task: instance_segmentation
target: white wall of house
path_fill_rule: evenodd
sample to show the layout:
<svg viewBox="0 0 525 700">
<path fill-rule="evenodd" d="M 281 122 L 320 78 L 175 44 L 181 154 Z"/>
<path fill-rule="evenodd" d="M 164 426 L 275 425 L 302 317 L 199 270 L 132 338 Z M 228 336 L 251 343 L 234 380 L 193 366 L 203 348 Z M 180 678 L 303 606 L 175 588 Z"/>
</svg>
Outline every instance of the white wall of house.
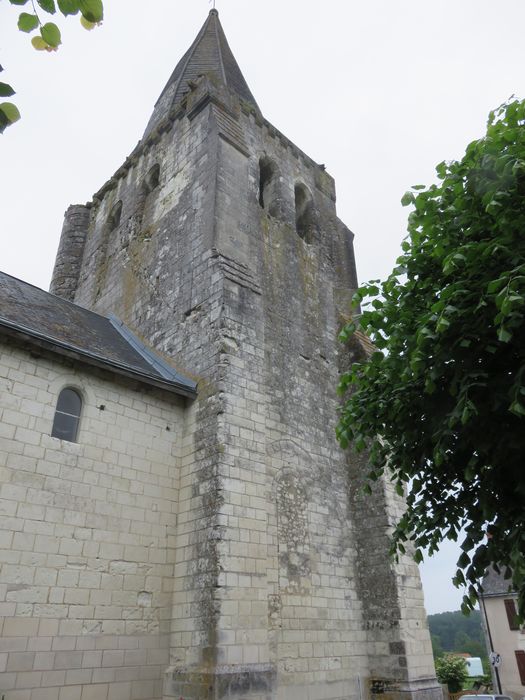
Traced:
<svg viewBox="0 0 525 700">
<path fill-rule="evenodd" d="M 525 631 L 522 627 L 512 631 L 505 605 L 505 600 L 511 600 L 516 601 L 516 595 L 496 595 L 489 597 L 484 597 L 482 601 L 486 612 L 486 623 L 489 627 L 493 650 L 501 656 L 501 665 L 498 669 L 501 684 L 502 692 L 516 698 L 522 698 L 525 694 L 525 684 L 520 675 L 516 651 L 525 653 Z"/>
</svg>

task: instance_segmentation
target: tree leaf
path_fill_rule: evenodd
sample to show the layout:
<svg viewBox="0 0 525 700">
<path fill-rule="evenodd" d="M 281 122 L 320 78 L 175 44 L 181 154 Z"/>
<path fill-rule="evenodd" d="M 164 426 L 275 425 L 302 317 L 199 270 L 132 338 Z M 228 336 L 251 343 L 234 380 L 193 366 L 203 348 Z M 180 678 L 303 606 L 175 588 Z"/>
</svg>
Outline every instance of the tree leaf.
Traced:
<svg viewBox="0 0 525 700">
<path fill-rule="evenodd" d="M 87 30 L 90 31 L 94 29 L 97 25 L 95 22 L 91 22 L 86 19 L 83 15 L 81 15 L 80 20 L 81 25 Z"/>
<path fill-rule="evenodd" d="M 515 400 L 511 405 L 509 409 L 511 412 L 518 416 L 525 416 L 525 405 L 524 405 L 517 400 Z"/>
<path fill-rule="evenodd" d="M 38 27 L 39 23 L 38 17 L 34 14 L 25 13 L 21 13 L 18 20 L 18 28 L 20 31 L 29 33 Z"/>
<path fill-rule="evenodd" d="M 8 97 L 14 95 L 15 93 L 14 89 L 8 84 L 6 83 L 0 82 L 0 97 Z"/>
<path fill-rule="evenodd" d="M 61 12 L 64 16 L 72 15 L 76 15 L 79 11 L 79 4 L 78 0 L 57 0 L 58 6 Z"/>
<path fill-rule="evenodd" d="M 79 0 L 79 7 L 81 12 L 85 19 L 91 22 L 97 23 L 103 20 L 103 5 L 102 0 Z"/>
<path fill-rule="evenodd" d="M 442 316 L 441 316 L 437 324 L 436 328 L 437 332 L 441 332 L 445 330 L 450 326 L 450 322 L 446 317 Z"/>
<path fill-rule="evenodd" d="M 459 558 L 457 564 L 460 567 L 465 568 L 470 562 L 470 558 L 466 552 L 462 552 L 462 553 Z"/>
<path fill-rule="evenodd" d="M 29 0 L 10 0 L 10 2 L 11 4 L 21 6 L 26 4 Z"/>
<path fill-rule="evenodd" d="M 444 161 L 442 162 L 436 166 L 436 172 L 439 178 L 442 180 L 446 177 L 447 169 L 446 162 Z"/>
<path fill-rule="evenodd" d="M 35 49 L 41 51 L 50 49 L 49 48 L 49 46 L 47 42 L 40 36 L 36 36 L 31 39 L 31 43 Z"/>
<path fill-rule="evenodd" d="M 506 329 L 504 327 L 500 327 L 498 331 L 498 339 L 502 342 L 507 343 L 511 340 L 512 336 L 512 333 L 511 333 Z"/>
<path fill-rule="evenodd" d="M 403 196 L 401 200 L 402 207 L 403 206 L 407 206 L 414 203 L 415 199 L 413 192 L 407 191 Z"/>
<path fill-rule="evenodd" d="M 350 322 L 343 327 L 339 335 L 340 342 L 347 342 L 350 337 L 355 333 L 356 329 L 356 325 L 354 322 Z"/>
<path fill-rule="evenodd" d="M 50 46 L 55 48 L 59 46 L 61 42 L 61 36 L 60 31 L 57 25 L 51 22 L 50 22 L 43 25 L 40 30 L 43 40 Z"/>
<path fill-rule="evenodd" d="M 45 11 L 51 14 L 53 14 L 56 12 L 56 8 L 54 0 L 37 0 L 38 3 L 41 8 Z"/>
<path fill-rule="evenodd" d="M 10 125 L 20 119 L 20 113 L 17 107 L 12 103 L 8 102 L 0 103 L 0 110 L 3 114 L 7 120 Z"/>
<path fill-rule="evenodd" d="M 4 113 L 0 110 L 0 134 L 2 134 L 9 125 L 9 120 L 8 122 L 7 118 Z"/>
</svg>

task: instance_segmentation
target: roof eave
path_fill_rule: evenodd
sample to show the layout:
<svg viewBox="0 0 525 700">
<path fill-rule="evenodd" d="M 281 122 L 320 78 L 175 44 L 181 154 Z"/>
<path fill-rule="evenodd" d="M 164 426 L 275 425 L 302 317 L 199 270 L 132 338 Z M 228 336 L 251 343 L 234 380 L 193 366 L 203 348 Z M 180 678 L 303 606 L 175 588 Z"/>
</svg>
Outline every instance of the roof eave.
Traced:
<svg viewBox="0 0 525 700">
<path fill-rule="evenodd" d="M 194 388 L 187 386 L 176 381 L 169 381 L 151 376 L 123 363 L 117 362 L 80 348 L 62 342 L 21 325 L 10 322 L 6 319 L 0 318 L 0 327 L 6 330 L 8 335 L 28 342 L 35 346 L 86 364 L 115 372 L 115 373 L 151 386 L 192 399 L 197 397 L 196 383 Z"/>
</svg>

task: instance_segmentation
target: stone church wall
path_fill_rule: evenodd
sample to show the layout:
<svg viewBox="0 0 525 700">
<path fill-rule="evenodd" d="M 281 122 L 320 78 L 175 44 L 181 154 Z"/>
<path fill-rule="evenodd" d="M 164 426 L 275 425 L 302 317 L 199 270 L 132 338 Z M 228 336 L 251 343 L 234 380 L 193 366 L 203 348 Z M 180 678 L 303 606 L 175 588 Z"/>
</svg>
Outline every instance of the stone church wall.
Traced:
<svg viewBox="0 0 525 700">
<path fill-rule="evenodd" d="M 10 700 L 150 700 L 162 697 L 162 679 L 169 660 L 169 637 L 175 562 L 175 536 L 184 412 L 180 398 L 126 383 L 96 370 L 87 372 L 54 358 L 36 357 L 10 343 L 2 344 L 0 358 L 0 693 Z M 65 442 L 50 436 L 58 392 L 67 385 L 78 389 L 84 397 L 78 443 Z"/>
<path fill-rule="evenodd" d="M 222 328 L 221 313 L 223 278 L 218 257 L 214 248 L 214 201 L 218 139 L 209 126 L 209 110 L 203 110 L 190 119 L 175 119 L 156 141 L 137 155 L 126 170 L 121 171 L 95 196 L 75 301 L 102 314 L 113 312 L 158 350 L 172 357 L 178 366 L 202 377 L 198 397 L 187 418 L 187 435 L 182 460 L 177 571 L 174 583 L 170 667 L 176 675 L 181 669 L 210 668 L 217 654 L 220 584 L 219 548 L 224 545 L 220 504 L 225 491 L 217 465 L 224 459 L 224 443 L 218 427 L 224 420 L 223 401 L 220 383 L 223 370 L 219 363 L 222 348 L 227 346 L 227 330 Z M 142 200 L 142 186 L 149 171 L 156 164 L 160 165 L 158 186 Z M 104 230 L 111 212 L 117 201 L 122 201 L 121 219 L 111 232 Z"/>
<path fill-rule="evenodd" d="M 265 582 L 268 608 L 268 632 L 258 640 L 258 662 L 269 660 L 277 675 L 278 698 L 307 691 L 310 698 L 352 697 L 369 692 L 372 680 L 387 684 L 391 693 L 414 692 L 425 698 L 437 693 L 432 657 L 417 569 L 408 556 L 397 566 L 388 558 L 388 532 L 403 506 L 382 483 L 371 501 L 358 509 L 350 497 L 366 466 L 340 450 L 335 440 L 338 400 L 336 393 L 342 353 L 336 340 L 353 289 L 357 286 L 351 233 L 336 216 L 334 180 L 270 125 L 241 110 L 235 132 L 231 119 L 214 108 L 217 128 L 220 134 L 216 202 L 216 244 L 219 255 L 228 261 L 222 315 L 230 340 L 224 361 L 225 424 L 224 431 L 225 452 L 235 464 L 246 465 L 245 480 L 248 487 L 250 472 L 261 475 L 261 459 L 265 459 L 267 527 L 263 538 L 268 562 L 259 575 L 252 575 L 253 600 L 265 596 L 261 589 Z M 235 561 L 224 558 L 225 572 L 242 573 L 248 562 L 239 556 Z M 250 402 L 247 386 L 259 400 Z M 236 538 L 225 533 L 232 549 Z M 257 617 L 246 623 L 256 627 Z M 254 665 L 253 674 L 264 673 Z M 236 641 L 241 639 L 238 621 Z M 234 596 L 226 590 L 222 597 Z"/>
<path fill-rule="evenodd" d="M 334 434 L 338 402 L 335 389 L 342 364 L 336 337 L 357 283 L 351 233 L 336 216 L 334 180 L 279 132 L 212 81 L 203 77 L 193 86 L 185 107 L 171 116 L 95 196 L 75 301 L 102 314 L 112 311 L 151 344 L 200 377 L 199 396 L 188 413 L 182 454 L 169 665 L 163 697 L 206 700 L 235 697 L 325 700 L 367 697 L 373 682 L 392 691 L 391 700 L 403 697 L 436 697 L 431 651 L 416 570 L 406 562 L 396 568 L 387 556 L 387 533 L 399 506 L 382 487 L 368 506 L 353 496 L 364 466 L 338 448 Z M 160 171 L 157 186 L 147 193 L 143 185 L 156 164 Z"/>
<path fill-rule="evenodd" d="M 241 142 L 220 141 L 217 201 L 217 248 L 235 272 L 225 282 L 223 317 L 232 340 L 227 357 L 225 442 L 234 462 L 265 478 L 260 492 L 268 515 L 263 540 L 267 560 L 251 586 L 260 599 L 267 598 L 267 632 L 258 639 L 258 661 L 269 661 L 277 676 L 278 697 L 341 698 L 359 695 L 358 678 L 368 676 L 366 637 L 355 585 L 355 549 L 348 503 L 345 461 L 335 442 L 337 365 L 336 348 L 337 320 L 333 299 L 334 289 L 343 284 L 349 292 L 354 282 L 351 235 L 336 217 L 332 178 L 269 127 L 241 114 L 239 119 L 249 149 L 243 154 Z M 312 228 L 310 241 L 303 240 L 296 230 L 295 185 L 302 184 L 312 196 Z M 261 162 L 270 163 L 274 171 L 261 203 Z M 232 575 L 247 565 L 241 558 L 228 562 Z M 243 377 L 258 400 L 254 402 L 244 386 Z M 244 429 L 239 434 L 234 427 L 240 423 Z M 334 271 L 334 257 L 341 269 Z"/>
</svg>

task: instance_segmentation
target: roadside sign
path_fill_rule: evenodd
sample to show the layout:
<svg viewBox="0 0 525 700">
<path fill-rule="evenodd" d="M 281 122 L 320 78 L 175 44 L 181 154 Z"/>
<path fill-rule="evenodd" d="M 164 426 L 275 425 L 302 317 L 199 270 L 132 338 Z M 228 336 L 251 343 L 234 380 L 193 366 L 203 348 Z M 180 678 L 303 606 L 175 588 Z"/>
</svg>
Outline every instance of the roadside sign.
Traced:
<svg viewBox="0 0 525 700">
<path fill-rule="evenodd" d="M 502 660 L 501 655 L 498 653 L 494 651 L 490 653 L 489 658 L 490 663 L 494 668 L 498 668 L 501 666 Z"/>
</svg>

